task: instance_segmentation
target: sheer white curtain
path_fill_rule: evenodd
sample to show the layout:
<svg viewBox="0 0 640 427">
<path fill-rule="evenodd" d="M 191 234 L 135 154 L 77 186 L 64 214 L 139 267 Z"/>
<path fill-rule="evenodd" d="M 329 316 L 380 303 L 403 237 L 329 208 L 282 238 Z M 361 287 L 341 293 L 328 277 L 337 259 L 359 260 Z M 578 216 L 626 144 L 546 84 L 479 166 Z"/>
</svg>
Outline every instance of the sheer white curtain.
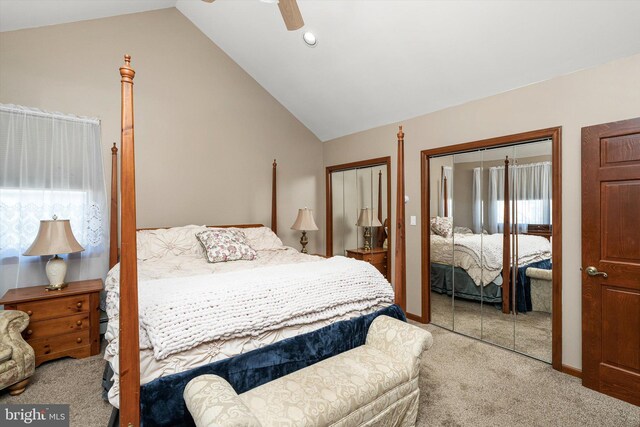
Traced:
<svg viewBox="0 0 640 427">
<path fill-rule="evenodd" d="M 509 179 L 511 200 L 516 200 L 517 219 L 513 217 L 513 211 L 511 210 L 512 220 L 516 219 L 520 230 L 526 230 L 527 224 L 551 224 L 552 174 L 551 162 L 542 162 L 510 166 L 510 174 Z M 488 224 L 490 233 L 499 233 L 503 231 L 504 213 L 504 166 L 489 168 L 489 195 Z"/>
<path fill-rule="evenodd" d="M 441 174 L 440 187 L 440 191 L 438 209 L 438 216 L 444 217 L 445 208 L 445 203 L 447 204 L 447 208 L 448 216 L 453 216 L 452 187 L 453 189 L 453 174 L 452 167 L 448 166 L 442 166 Z M 447 200 L 445 200 L 445 183 L 446 181 L 447 195 Z"/>
<path fill-rule="evenodd" d="M 44 267 L 49 257 L 29 257 L 21 255 L 32 243 L 37 233 L 40 219 L 51 219 L 54 214 L 61 219 L 69 219 L 74 235 L 86 251 L 80 253 L 64 255 L 68 263 L 67 281 L 94 278 L 104 278 L 108 269 L 107 201 L 100 140 L 100 124 L 99 120 L 47 112 L 19 106 L 0 104 L 0 296 L 10 288 L 48 284 Z"/>
</svg>

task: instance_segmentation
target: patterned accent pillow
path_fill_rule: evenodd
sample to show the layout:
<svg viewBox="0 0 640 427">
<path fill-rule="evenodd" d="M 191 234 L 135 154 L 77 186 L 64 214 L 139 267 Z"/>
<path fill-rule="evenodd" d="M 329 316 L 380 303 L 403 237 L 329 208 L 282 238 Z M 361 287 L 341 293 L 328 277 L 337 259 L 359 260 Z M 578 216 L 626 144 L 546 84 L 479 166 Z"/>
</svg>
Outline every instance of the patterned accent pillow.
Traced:
<svg viewBox="0 0 640 427">
<path fill-rule="evenodd" d="M 207 259 L 211 263 L 232 261 L 239 260 L 254 260 L 257 256 L 257 252 L 248 245 L 244 233 L 237 229 L 209 229 L 195 234 L 205 251 Z"/>
<path fill-rule="evenodd" d="M 452 217 L 440 217 L 438 216 L 431 219 L 431 230 L 436 234 L 446 238 L 450 237 L 452 233 Z"/>
</svg>

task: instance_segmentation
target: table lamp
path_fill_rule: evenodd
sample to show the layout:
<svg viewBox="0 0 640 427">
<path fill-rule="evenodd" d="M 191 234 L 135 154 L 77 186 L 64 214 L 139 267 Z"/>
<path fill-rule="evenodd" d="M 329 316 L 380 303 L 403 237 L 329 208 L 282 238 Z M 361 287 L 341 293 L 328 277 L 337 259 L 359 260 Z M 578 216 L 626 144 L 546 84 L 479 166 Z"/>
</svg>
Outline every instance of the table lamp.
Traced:
<svg viewBox="0 0 640 427">
<path fill-rule="evenodd" d="M 371 248 L 370 244 L 371 238 L 371 227 L 378 227 L 382 226 L 379 220 L 373 214 L 373 210 L 369 208 L 362 208 L 356 225 L 360 227 L 364 227 L 364 250 L 370 250 Z"/>
<path fill-rule="evenodd" d="M 64 281 L 67 268 L 65 261 L 57 255 L 62 254 L 72 253 L 84 251 L 84 248 L 78 243 L 73 234 L 71 229 L 69 220 L 60 220 L 54 215 L 53 220 L 41 220 L 39 229 L 35 240 L 23 255 L 28 256 L 37 256 L 54 255 L 47 263 L 45 272 L 50 283 L 46 288 L 48 290 L 60 290 L 68 286 Z"/>
<path fill-rule="evenodd" d="M 306 247 L 308 240 L 306 233 L 308 231 L 317 231 L 318 229 L 313 218 L 312 212 L 313 211 L 305 207 L 304 209 L 299 209 L 297 217 L 294 223 L 291 227 L 292 230 L 302 231 L 302 236 L 300 240 L 302 247 L 301 253 L 308 253 Z"/>
</svg>

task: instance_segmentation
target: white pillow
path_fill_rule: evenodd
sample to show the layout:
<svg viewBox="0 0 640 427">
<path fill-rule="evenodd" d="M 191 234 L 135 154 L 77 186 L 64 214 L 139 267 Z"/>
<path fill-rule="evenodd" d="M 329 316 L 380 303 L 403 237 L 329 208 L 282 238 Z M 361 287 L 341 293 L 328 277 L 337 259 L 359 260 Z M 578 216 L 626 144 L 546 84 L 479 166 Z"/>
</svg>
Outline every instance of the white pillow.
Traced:
<svg viewBox="0 0 640 427">
<path fill-rule="evenodd" d="M 462 226 L 458 226 L 454 227 L 454 233 L 457 234 L 474 234 L 472 230 L 470 228 Z"/>
<path fill-rule="evenodd" d="M 281 241 L 275 233 L 268 227 L 252 227 L 250 228 L 245 228 L 241 229 L 245 236 L 248 245 L 255 250 L 279 250 L 286 249 Z"/>
<path fill-rule="evenodd" d="M 156 258 L 161 258 L 167 256 L 196 255 L 204 256 L 204 252 L 196 236 L 197 233 L 206 230 L 206 226 L 191 225 L 186 226 L 167 228 L 168 229 L 142 230 L 137 232 L 137 258 L 140 260 L 146 260 Z"/>
</svg>

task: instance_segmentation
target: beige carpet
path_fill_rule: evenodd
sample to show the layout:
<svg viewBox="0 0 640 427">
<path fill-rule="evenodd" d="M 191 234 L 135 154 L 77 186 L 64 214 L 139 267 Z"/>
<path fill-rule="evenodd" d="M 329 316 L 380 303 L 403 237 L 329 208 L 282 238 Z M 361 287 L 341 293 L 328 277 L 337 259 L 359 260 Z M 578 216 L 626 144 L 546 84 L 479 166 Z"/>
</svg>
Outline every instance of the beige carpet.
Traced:
<svg viewBox="0 0 640 427">
<path fill-rule="evenodd" d="M 82 359 L 66 358 L 47 362 L 38 367 L 27 389 L 20 396 L 10 396 L 6 390 L 0 391 L 0 404 L 23 403 L 54 404 L 70 404 L 70 410 L 71 426 L 91 427 L 96 426 L 107 426 L 113 406 L 101 399 L 103 369 L 106 363 L 101 355 L 91 357 Z"/>
<path fill-rule="evenodd" d="M 587 426 L 640 427 L 640 408 L 592 391 L 581 386 L 578 379 L 553 371 L 547 364 L 429 325 L 421 325 L 434 334 L 435 344 L 423 359 L 418 426 L 471 426 L 475 427 L 492 426 L 558 426 L 567 427 Z M 5 391 L 0 393 L 0 403 L 71 403 L 71 425 L 84 427 L 105 426 L 110 418 L 111 406 L 101 399 L 101 382 L 104 362 L 99 355 L 91 358 L 76 360 L 67 358 L 47 363 L 38 368 L 32 383 L 22 395 L 11 398 Z"/>
<path fill-rule="evenodd" d="M 551 314 L 542 312 L 529 312 L 525 314 L 521 313 L 516 316 L 512 314 L 505 314 L 492 304 L 482 304 L 478 302 L 465 300 L 457 298 L 452 302 L 451 298 L 435 292 L 431 292 L 432 323 L 445 328 L 507 348 L 518 351 L 544 361 L 551 362 L 552 348 L 551 324 L 552 320 Z"/>
</svg>

